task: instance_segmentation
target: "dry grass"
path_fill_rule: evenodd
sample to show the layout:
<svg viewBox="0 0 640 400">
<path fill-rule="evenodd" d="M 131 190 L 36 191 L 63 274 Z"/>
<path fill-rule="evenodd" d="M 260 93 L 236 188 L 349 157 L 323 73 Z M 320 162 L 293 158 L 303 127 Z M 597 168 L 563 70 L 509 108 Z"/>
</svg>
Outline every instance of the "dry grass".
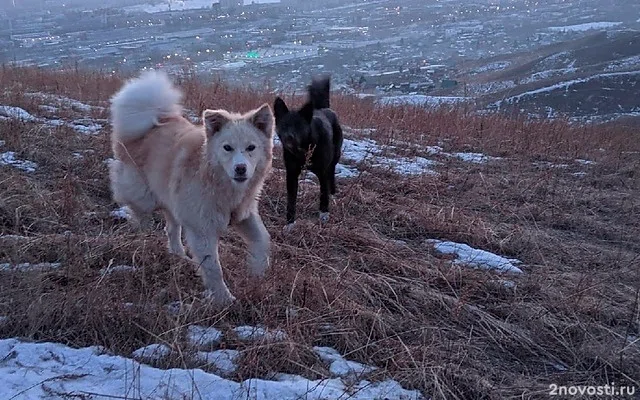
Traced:
<svg viewBox="0 0 640 400">
<path fill-rule="evenodd" d="M 283 235 L 285 188 L 282 170 L 276 169 L 267 182 L 260 210 L 273 239 L 272 270 L 259 288 L 244 279 L 244 247 L 235 235 L 228 235 L 220 251 L 229 286 L 240 301 L 226 310 L 213 310 L 200 302 L 201 284 L 190 265 L 166 253 L 161 221 L 141 232 L 108 216 L 113 207 L 104 160 L 110 157 L 107 130 L 96 136 L 81 135 L 68 128 L 43 128 L 31 123 L 0 121 L 0 140 L 6 141 L 3 148 L 40 164 L 32 175 L 9 167 L 0 167 L 0 262 L 61 262 L 62 268 L 47 272 L 0 272 L 0 314 L 10 317 L 0 335 L 61 342 L 76 346 L 101 345 L 116 353 L 129 355 L 134 349 L 153 342 L 167 343 L 175 351 L 167 365 L 198 366 L 183 336 L 188 324 L 214 325 L 226 331 L 240 324 L 262 324 L 286 330 L 290 339 L 280 344 L 246 344 L 228 338 L 224 345 L 244 350 L 237 379 L 268 375 L 272 372 L 290 372 L 317 378 L 328 373 L 310 349 L 315 345 L 331 345 L 353 359 L 380 367 L 379 378 L 389 376 L 436 399 L 546 398 L 549 384 L 640 384 L 640 345 L 627 340 L 639 333 L 640 249 L 640 134 L 620 127 L 579 127 L 560 122 L 533 122 L 496 115 L 478 116 L 465 109 L 439 110 L 381 107 L 354 98 L 336 96 L 332 104 L 347 126 L 377 129 L 371 136 L 384 144 L 397 139 L 423 146 L 441 143 L 449 151 L 475 150 L 505 159 L 480 166 L 442 158 L 438 176 L 400 177 L 374 168 L 354 179 L 340 181 L 329 224 L 321 228 L 316 222 L 318 187 L 303 188 L 299 204 L 299 225 L 294 235 Z M 123 80 L 97 73 L 57 72 L 2 68 L 0 104 L 19 106 L 39 115 L 37 100 L 20 94 L 37 90 L 104 106 Z M 422 243 L 430 237 L 458 241 L 524 261 L 524 276 L 500 278 L 494 273 L 453 266 Z M 203 86 L 189 77 L 181 82 L 187 94 L 187 106 L 199 114 L 205 107 L 222 107 L 242 111 L 272 100 L 272 95 L 228 88 L 216 81 Z M 101 275 L 100 270 L 111 264 L 136 265 L 136 271 Z M 566 169 L 533 165 L 538 161 L 570 164 Z M 593 159 L 598 164 L 584 167 L 572 161 L 577 158 Z M 176 314 L 169 306 L 176 300 L 184 305 Z M 93 150 L 78 160 L 71 155 L 81 150 Z M 514 280 L 515 288 L 506 287 L 499 279 Z M 404 150 L 408 154 L 422 154 L 420 147 Z M 93 113 L 95 118 L 107 118 L 105 110 Z M 582 178 L 571 173 L 587 171 Z"/>
</svg>

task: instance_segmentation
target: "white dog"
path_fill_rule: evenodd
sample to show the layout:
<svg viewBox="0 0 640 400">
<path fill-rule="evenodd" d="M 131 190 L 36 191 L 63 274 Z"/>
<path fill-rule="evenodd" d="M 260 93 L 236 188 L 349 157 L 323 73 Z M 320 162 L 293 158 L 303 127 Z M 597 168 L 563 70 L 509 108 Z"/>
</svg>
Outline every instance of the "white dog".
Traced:
<svg viewBox="0 0 640 400">
<path fill-rule="evenodd" d="M 269 264 L 270 237 L 258 213 L 258 201 L 265 178 L 271 169 L 274 127 L 275 123 L 272 111 L 267 104 L 242 115 L 220 110 L 204 110 L 203 125 L 194 125 L 182 116 L 182 94 L 164 73 L 151 71 L 129 81 L 111 99 L 112 127 L 112 146 L 115 160 L 110 166 L 111 187 L 115 201 L 130 208 L 136 220 L 159 209 L 165 215 L 169 252 L 186 257 L 181 238 L 183 228 L 186 241 L 197 264 L 209 297 L 218 304 L 227 304 L 235 300 L 225 284 L 218 254 L 218 241 L 229 225 L 235 227 L 247 244 L 249 251 L 248 263 L 251 275 L 262 276 Z"/>
</svg>

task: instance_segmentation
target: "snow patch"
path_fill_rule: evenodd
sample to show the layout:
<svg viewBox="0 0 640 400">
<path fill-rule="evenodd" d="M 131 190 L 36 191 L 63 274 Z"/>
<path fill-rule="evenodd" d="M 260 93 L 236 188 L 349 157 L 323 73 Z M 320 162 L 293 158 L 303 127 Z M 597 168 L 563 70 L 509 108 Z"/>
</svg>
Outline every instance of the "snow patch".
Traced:
<svg viewBox="0 0 640 400">
<path fill-rule="evenodd" d="M 623 69 L 631 68 L 635 67 L 640 66 L 640 55 L 636 55 L 618 60 L 613 62 L 604 69 L 608 71 L 613 71 Z"/>
<path fill-rule="evenodd" d="M 82 134 L 96 134 L 102 130 L 103 126 L 90 118 L 82 118 L 69 122 L 59 119 L 49 119 L 36 117 L 19 107 L 7 106 L 0 106 L 0 119 L 17 119 L 22 121 L 38 123 L 53 127 L 60 127 L 67 126 Z"/>
<path fill-rule="evenodd" d="M 398 156 L 392 157 L 382 156 L 383 149 L 393 149 L 393 146 L 381 146 L 371 139 L 354 140 L 350 139 L 344 139 L 342 155 L 344 159 L 350 160 L 356 162 L 361 162 L 368 161 L 372 166 L 380 168 L 389 168 L 394 172 L 401 175 L 419 175 L 423 174 L 438 175 L 433 169 L 437 162 L 421 157 L 415 157 L 411 158 Z"/>
<path fill-rule="evenodd" d="M 476 74 L 484 73 L 485 72 L 502 70 L 510 66 L 512 62 L 508 61 L 496 61 L 498 62 L 493 62 L 479 67 L 472 70 L 471 73 Z"/>
<path fill-rule="evenodd" d="M 353 178 L 359 175 L 359 171 L 356 168 L 338 163 L 336 166 L 336 177 L 341 178 Z"/>
<path fill-rule="evenodd" d="M 537 167 L 555 168 L 562 169 L 568 168 L 570 166 L 567 164 L 558 164 L 546 161 L 540 161 L 538 162 L 534 162 L 533 165 Z"/>
<path fill-rule="evenodd" d="M 116 218 L 128 220 L 131 219 L 131 211 L 128 206 L 124 206 L 110 212 L 110 215 Z"/>
<path fill-rule="evenodd" d="M 99 106 L 95 106 L 89 105 L 78 100 L 73 99 L 65 96 L 47 93 L 39 92 L 35 92 L 31 93 L 25 93 L 25 96 L 30 97 L 34 97 L 51 102 L 62 107 L 70 108 L 73 110 L 82 112 L 86 113 L 90 112 L 94 109 L 100 110 L 104 110 L 104 107 Z M 40 107 L 45 107 L 50 110 L 53 109 L 58 109 L 58 107 L 53 107 L 49 105 Z"/>
<path fill-rule="evenodd" d="M 434 249 L 441 253 L 455 255 L 457 258 L 452 262 L 456 264 L 467 265 L 476 268 L 491 270 L 496 270 L 500 272 L 523 273 L 515 264 L 521 264 L 521 261 L 514 259 L 508 259 L 487 251 L 473 248 L 465 244 L 446 241 L 442 241 L 433 239 L 428 239 L 426 243 L 433 245 Z"/>
<path fill-rule="evenodd" d="M 493 160 L 500 160 L 500 157 L 494 157 L 485 155 L 481 153 L 476 153 L 456 152 L 458 153 L 444 154 L 461 159 L 463 161 L 472 163 L 481 164 L 486 163 Z"/>
<path fill-rule="evenodd" d="M 193 346 L 197 348 L 210 347 L 219 345 L 223 337 L 223 333 L 219 330 L 213 327 L 206 327 L 195 325 L 190 325 L 187 330 L 187 340 L 191 346 Z"/>
<path fill-rule="evenodd" d="M 100 270 L 100 274 L 104 276 L 107 275 L 114 273 L 123 272 L 134 272 L 138 269 L 136 267 L 128 265 L 117 265 L 113 266 L 109 266 Z"/>
<path fill-rule="evenodd" d="M 341 377 L 360 376 L 374 371 L 378 368 L 353 361 L 346 360 L 337 350 L 329 347 L 321 347 L 317 346 L 313 348 L 314 352 L 318 355 L 321 360 L 329 365 L 329 369 L 332 375 Z"/>
<path fill-rule="evenodd" d="M 167 345 L 161 344 L 151 344 L 144 347 L 138 349 L 133 352 L 132 355 L 135 358 L 141 359 L 152 360 L 157 361 L 168 356 L 171 353 L 171 349 Z"/>
<path fill-rule="evenodd" d="M 25 110 L 19 107 L 9 106 L 0 106 L 0 116 L 13 119 L 17 119 L 23 121 L 27 121 L 32 122 L 39 120 L 37 118 Z"/>
<path fill-rule="evenodd" d="M 233 374 L 237 369 L 236 361 L 240 354 L 239 351 L 231 349 L 224 349 L 210 352 L 197 352 L 197 358 L 202 362 L 211 365 L 220 373 L 227 376 Z"/>
<path fill-rule="evenodd" d="M 262 327 L 258 327 L 245 325 L 244 326 L 240 326 L 233 329 L 237 336 L 241 341 L 283 341 L 287 339 L 287 336 L 285 332 L 281 330 L 276 330 L 270 331 Z"/>
<path fill-rule="evenodd" d="M 383 105 L 405 105 L 430 106 L 438 106 L 446 104 L 455 104 L 471 100 L 465 97 L 441 96 L 435 96 L 419 95 L 415 95 L 409 95 L 389 96 L 381 97 L 377 102 Z"/>
<path fill-rule="evenodd" d="M 521 93 L 517 95 L 493 103 L 492 105 L 500 108 L 503 103 L 513 104 L 519 102 L 522 98 L 561 89 L 568 91 L 571 86 L 577 84 L 590 82 L 592 80 L 603 78 L 609 78 L 623 76 L 627 76 L 640 75 L 640 71 L 632 71 L 628 72 L 619 72 L 600 74 L 593 75 L 589 77 L 560 82 L 556 84 Z"/>
<path fill-rule="evenodd" d="M 7 151 L 9 152 L 0 153 L 0 165 L 12 166 L 14 167 L 30 173 L 35 172 L 38 166 L 35 162 L 30 161 L 26 160 L 21 160 L 17 158 L 15 152 L 11 151 Z"/>
<path fill-rule="evenodd" d="M 28 263 L 18 263 L 20 264 L 2 263 L 0 265 L 0 271 L 26 272 L 38 272 L 56 269 L 61 267 L 61 263 L 54 263 L 44 262 L 42 263 L 34 263 L 36 264 Z"/>
<path fill-rule="evenodd" d="M 566 26 L 550 27 L 548 29 L 555 32 L 582 32 L 590 30 L 596 29 L 600 30 L 614 27 L 618 25 L 622 24 L 622 22 L 589 22 L 591 23 L 586 23 Z"/>
<path fill-rule="evenodd" d="M 38 399 L 54 397 L 92 397 L 94 393 L 100 393 L 100 397 L 119 398 L 129 398 L 131 388 L 135 386 L 136 398 L 151 399 L 173 399 L 192 398 L 194 393 L 198 393 L 198 398 L 205 400 L 242 398 L 247 400 L 270 399 L 290 400 L 303 398 L 309 400 L 348 398 L 354 400 L 377 399 L 400 400 L 417 400 L 425 398 L 418 392 L 403 389 L 398 382 L 391 380 L 376 382 L 363 381 L 348 387 L 338 378 L 311 381 L 299 376 L 279 374 L 276 381 L 257 379 L 235 382 L 199 369 L 175 369 L 165 370 L 152 367 L 124 357 L 102 354 L 102 349 L 95 347 L 75 349 L 60 344 L 48 343 L 28 343 L 13 339 L 0 340 L 0 376 L 3 383 L 3 396 L 7 398 L 21 398 Z"/>
</svg>

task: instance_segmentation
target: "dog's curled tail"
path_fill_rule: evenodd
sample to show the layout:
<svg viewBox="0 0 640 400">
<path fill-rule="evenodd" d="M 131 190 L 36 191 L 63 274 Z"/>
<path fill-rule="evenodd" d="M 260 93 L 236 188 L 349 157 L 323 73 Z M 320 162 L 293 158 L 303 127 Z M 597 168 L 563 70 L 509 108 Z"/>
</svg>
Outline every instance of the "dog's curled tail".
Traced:
<svg viewBox="0 0 640 400">
<path fill-rule="evenodd" d="M 181 103 L 183 95 L 181 91 L 175 87 L 166 73 L 159 71 L 151 70 L 142 73 L 139 77 L 129 80 L 111 99 L 111 120 L 114 139 L 121 141 L 129 141 L 141 138 L 153 127 L 159 124 L 162 118 L 178 117 L 182 115 L 182 108 Z"/>
<path fill-rule="evenodd" d="M 308 87 L 309 100 L 312 104 L 314 109 L 330 108 L 330 75 L 324 75 L 313 78 L 311 83 Z"/>
</svg>

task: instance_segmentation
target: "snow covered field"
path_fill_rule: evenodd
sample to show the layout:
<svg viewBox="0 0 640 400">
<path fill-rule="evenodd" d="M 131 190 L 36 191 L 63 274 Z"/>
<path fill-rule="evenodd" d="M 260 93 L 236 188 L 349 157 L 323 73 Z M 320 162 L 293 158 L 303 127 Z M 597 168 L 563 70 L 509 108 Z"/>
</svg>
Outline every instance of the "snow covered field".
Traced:
<svg viewBox="0 0 640 400">
<path fill-rule="evenodd" d="M 328 348 L 316 348 L 321 359 L 330 364 L 332 377 L 318 380 L 309 380 L 300 376 L 274 373 L 272 379 L 250 379 L 238 382 L 198 369 L 158 369 L 129 358 L 106 354 L 101 348 L 95 347 L 76 349 L 57 343 L 33 343 L 12 339 L 0 340 L 0 382 L 4 398 L 17 400 L 74 398 L 93 399 L 155 399 L 159 400 L 190 399 L 232 400 L 311 399 L 325 400 L 342 399 L 416 400 L 424 398 L 419 392 L 403 389 L 397 382 L 390 380 L 375 382 L 356 378 L 375 369 L 345 359 L 335 350 Z M 217 357 L 209 356 L 216 368 L 228 373 L 233 371 L 235 357 L 229 350 L 220 350 Z M 347 384 L 341 379 L 350 376 L 356 379 L 356 384 Z M 155 357 L 160 358 L 167 355 L 169 350 L 166 346 Z M 134 356 L 141 357 L 145 351 L 135 351 Z"/>
<path fill-rule="evenodd" d="M 503 103 L 511 104 L 516 103 L 525 97 L 547 92 L 558 90 L 563 90 L 568 91 L 570 87 L 576 84 L 585 83 L 596 79 L 623 76 L 631 76 L 640 75 L 640 71 L 630 71 L 626 72 L 619 72 L 599 74 L 593 75 L 589 77 L 570 80 L 561 82 L 548 86 L 529 91 L 497 101 L 493 104 L 499 108 Z"/>
<path fill-rule="evenodd" d="M 561 32 L 582 32 L 590 30 L 600 30 L 610 28 L 622 24 L 622 22 L 605 22 L 594 22 L 579 24 L 565 26 L 549 27 L 548 29 L 552 31 Z"/>
<path fill-rule="evenodd" d="M 448 104 L 455 104 L 471 100 L 468 98 L 451 96 L 431 96 L 414 94 L 416 95 L 407 95 L 389 96 L 381 97 L 379 100 L 380 104 L 389 105 L 406 105 L 429 106 L 436 106 Z"/>
</svg>

